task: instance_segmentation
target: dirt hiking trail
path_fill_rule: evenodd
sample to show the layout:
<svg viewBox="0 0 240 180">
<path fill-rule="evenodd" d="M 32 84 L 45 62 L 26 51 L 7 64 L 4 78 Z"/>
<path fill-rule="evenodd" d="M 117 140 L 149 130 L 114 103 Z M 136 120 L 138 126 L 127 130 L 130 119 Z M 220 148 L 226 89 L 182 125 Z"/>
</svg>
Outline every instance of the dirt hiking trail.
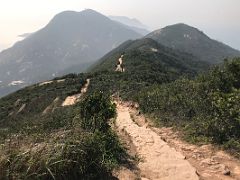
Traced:
<svg viewBox="0 0 240 180">
<path fill-rule="evenodd" d="M 175 150 L 175 149 L 170 147 L 167 143 L 162 140 L 158 134 L 146 126 L 140 126 L 133 121 L 130 115 L 129 109 L 130 108 L 123 104 L 117 103 L 117 112 L 116 127 L 119 132 L 123 132 L 128 135 L 133 145 L 140 160 L 138 164 L 139 174 L 139 179 L 150 180 L 155 180 L 159 179 L 164 180 L 176 180 L 180 179 L 185 180 L 195 180 L 200 179 L 196 173 L 196 169 L 187 161 L 183 155 Z M 118 177 L 120 179 L 132 179 L 133 176 L 120 173 Z"/>
<path fill-rule="evenodd" d="M 116 102 L 118 115 L 115 124 L 118 134 L 127 148 L 128 148 L 128 153 L 132 156 L 138 156 L 140 159 L 139 163 L 135 163 L 137 167 L 132 169 L 128 167 L 124 167 L 120 169 L 116 176 L 121 180 L 141 179 L 148 180 L 146 179 L 153 180 L 157 179 L 164 180 L 182 180 L 186 179 L 215 180 L 234 180 L 232 179 L 240 180 L 240 161 L 223 151 L 213 147 L 212 145 L 203 145 L 199 146 L 190 144 L 182 140 L 179 132 L 173 131 L 172 128 L 157 128 L 150 126 L 152 125 L 151 121 L 146 119 L 143 115 L 139 115 L 139 112 L 132 103 L 124 102 Z"/>
<path fill-rule="evenodd" d="M 90 83 L 90 79 L 87 79 L 85 84 L 82 88 L 80 93 L 70 96 L 68 96 L 62 104 L 62 106 L 70 106 L 76 104 L 79 100 L 82 95 L 87 92 L 88 87 Z"/>
<path fill-rule="evenodd" d="M 225 152 L 217 148 L 212 145 L 203 145 L 199 146 L 190 144 L 178 138 L 181 137 L 179 133 L 172 130 L 172 128 L 166 128 L 152 128 L 155 132 L 161 136 L 161 138 L 165 140 L 169 145 L 169 146 L 174 148 L 178 151 L 182 153 L 191 164 L 196 168 L 199 175 L 200 175 L 200 179 L 209 180 L 240 180 L 240 164 L 239 160 L 231 156 Z"/>
<path fill-rule="evenodd" d="M 125 68 L 123 66 L 123 59 L 124 55 L 121 55 L 119 59 L 118 58 L 117 66 L 115 70 L 115 71 L 124 72 L 125 72 Z"/>
<path fill-rule="evenodd" d="M 194 145 L 187 142 L 181 139 L 182 135 L 181 132 L 175 131 L 171 128 L 162 127 L 158 128 L 154 127 L 152 121 L 144 117 L 144 115 L 139 115 L 136 108 L 129 108 L 130 114 L 134 121 L 140 126 L 146 126 L 146 125 L 159 135 L 169 146 L 175 149 L 179 152 L 183 154 L 193 167 L 195 167 L 200 178 L 200 179 L 207 180 L 240 180 L 240 161 L 217 147 L 210 144 L 206 145 Z"/>
</svg>

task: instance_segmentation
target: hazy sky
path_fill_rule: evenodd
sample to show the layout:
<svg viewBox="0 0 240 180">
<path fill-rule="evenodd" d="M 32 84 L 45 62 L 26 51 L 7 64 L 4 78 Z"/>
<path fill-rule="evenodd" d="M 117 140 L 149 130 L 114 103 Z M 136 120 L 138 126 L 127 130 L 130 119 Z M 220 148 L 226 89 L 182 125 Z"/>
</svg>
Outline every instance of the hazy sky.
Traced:
<svg viewBox="0 0 240 180">
<path fill-rule="evenodd" d="M 196 27 L 204 31 L 208 35 L 213 38 L 228 44 L 235 48 L 240 49 L 240 0 L 0 0 L 0 50 L 10 46 L 17 40 L 17 36 L 24 33 L 33 32 L 45 26 L 54 15 L 65 10 L 71 10 L 80 11 L 86 8 L 93 9 L 107 15 L 120 15 L 138 19 L 149 27 L 150 31 L 156 29 L 172 24 L 182 22 Z"/>
</svg>

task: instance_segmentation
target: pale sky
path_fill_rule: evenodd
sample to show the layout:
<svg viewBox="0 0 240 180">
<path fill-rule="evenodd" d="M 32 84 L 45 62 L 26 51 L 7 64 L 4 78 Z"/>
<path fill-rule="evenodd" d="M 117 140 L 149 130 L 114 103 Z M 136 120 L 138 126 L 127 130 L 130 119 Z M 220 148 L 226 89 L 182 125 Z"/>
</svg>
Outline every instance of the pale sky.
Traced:
<svg viewBox="0 0 240 180">
<path fill-rule="evenodd" d="M 106 15 L 116 15 L 127 16 L 131 18 L 136 18 L 149 27 L 149 30 L 153 30 L 161 28 L 165 26 L 181 22 L 198 28 L 214 39 L 221 41 L 235 48 L 240 49 L 240 0 L 0 0 L 0 50 L 10 47 L 17 40 L 19 40 L 18 35 L 36 31 L 45 26 L 51 19 L 54 15 L 62 11 L 69 10 L 81 11 L 87 8 L 96 10 Z"/>
</svg>

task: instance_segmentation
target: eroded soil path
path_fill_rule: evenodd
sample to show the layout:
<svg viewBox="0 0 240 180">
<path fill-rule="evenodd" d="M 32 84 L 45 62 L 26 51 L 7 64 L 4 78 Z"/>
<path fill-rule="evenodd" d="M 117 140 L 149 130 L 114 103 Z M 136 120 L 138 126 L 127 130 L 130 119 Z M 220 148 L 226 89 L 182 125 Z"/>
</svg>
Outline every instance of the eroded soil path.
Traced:
<svg viewBox="0 0 240 180">
<path fill-rule="evenodd" d="M 195 168 L 199 179 L 204 180 L 234 180 L 232 179 L 240 180 L 240 161 L 212 145 L 194 145 L 186 142 L 181 139 L 181 134 L 171 128 L 164 127 L 160 128 L 153 127 L 152 122 L 143 115 L 135 108 L 133 104 L 125 102 L 127 103 L 117 103 L 118 117 L 116 121 L 116 125 L 121 138 L 127 143 L 127 146 L 132 156 L 136 154 L 143 160 L 137 165 L 139 169 L 135 168 L 135 172 L 131 174 L 131 169 L 123 168 L 119 173 L 118 179 L 175 179 L 179 180 L 188 178 L 191 179 L 196 178 L 195 173 Z M 194 176 L 190 178 L 185 175 L 189 173 Z"/>
<path fill-rule="evenodd" d="M 201 179 L 206 180 L 240 180 L 240 164 L 239 160 L 231 156 L 222 150 L 217 148 L 212 145 L 203 145 L 199 146 L 190 144 L 184 141 L 179 138 L 180 137 L 179 132 L 173 131 L 173 128 L 166 128 L 151 128 L 158 134 L 172 147 L 183 154 L 190 163 L 196 168 L 199 175 Z"/>
<path fill-rule="evenodd" d="M 151 180 L 155 180 L 159 179 L 164 180 L 179 180 L 177 179 L 186 180 L 193 180 L 200 179 L 196 173 L 196 169 L 185 159 L 185 156 L 168 145 L 159 135 L 146 125 L 142 126 L 138 125 L 132 118 L 130 114 L 130 107 L 125 104 L 117 102 L 117 112 L 116 127 L 119 132 L 124 132 L 129 138 L 134 148 L 139 159 L 137 166 L 138 170 L 138 179 Z M 118 178 L 121 179 L 134 179 L 134 176 L 130 172 L 125 169 L 124 172 L 120 172 Z"/>
<path fill-rule="evenodd" d="M 68 96 L 62 104 L 62 106 L 70 106 L 76 104 L 79 100 L 82 95 L 87 92 L 88 87 L 90 83 L 90 79 L 87 79 L 85 84 L 82 88 L 80 93 L 70 96 Z"/>
</svg>

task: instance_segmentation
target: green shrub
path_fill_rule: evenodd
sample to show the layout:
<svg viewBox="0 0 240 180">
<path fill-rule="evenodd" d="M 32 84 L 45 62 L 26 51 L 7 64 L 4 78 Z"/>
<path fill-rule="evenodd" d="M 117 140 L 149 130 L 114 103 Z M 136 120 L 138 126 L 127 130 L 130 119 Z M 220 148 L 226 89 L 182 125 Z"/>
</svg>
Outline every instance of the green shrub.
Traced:
<svg viewBox="0 0 240 180">
<path fill-rule="evenodd" d="M 81 125 L 84 129 L 93 131 L 97 130 L 102 131 L 106 131 L 109 129 L 108 120 L 114 117 L 116 113 L 115 106 L 111 101 L 109 96 L 105 95 L 101 92 L 96 93 L 96 92 L 91 95 L 90 95 L 81 102 L 80 107 L 80 114 L 82 119 L 82 123 Z"/>
</svg>

